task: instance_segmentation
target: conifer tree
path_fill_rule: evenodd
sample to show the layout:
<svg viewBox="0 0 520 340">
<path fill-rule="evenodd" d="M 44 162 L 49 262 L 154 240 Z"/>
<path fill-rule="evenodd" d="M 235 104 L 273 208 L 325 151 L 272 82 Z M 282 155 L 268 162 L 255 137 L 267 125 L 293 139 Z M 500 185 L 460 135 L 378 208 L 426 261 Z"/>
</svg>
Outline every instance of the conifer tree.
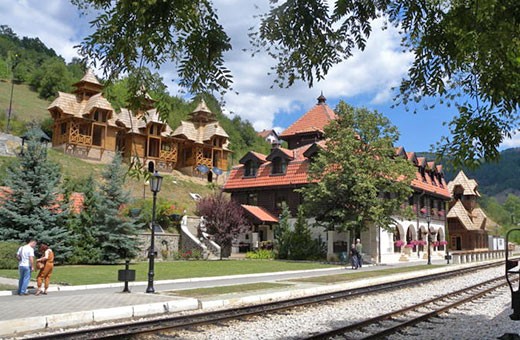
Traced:
<svg viewBox="0 0 520 340">
<path fill-rule="evenodd" d="M 73 253 L 69 261 L 70 263 L 79 264 L 92 264 L 101 262 L 102 254 L 101 246 L 98 242 L 99 230 L 95 220 L 98 213 L 100 202 L 100 196 L 97 190 L 97 184 L 91 174 L 86 180 L 83 186 L 83 206 L 80 213 L 71 213 L 69 216 L 70 221 L 69 225 L 73 235 L 72 246 L 73 244 Z"/>
<path fill-rule="evenodd" d="M 61 175 L 61 171 L 58 165 L 48 160 L 46 147 L 40 143 L 39 136 L 32 129 L 28 134 L 29 138 L 24 149 L 17 162 L 12 163 L 7 170 L 7 175 L 4 182 L 8 189 L 0 205 L 0 240 L 7 240 L 23 242 L 30 238 L 50 245 L 54 251 L 58 260 L 65 258 L 69 255 L 71 237 L 66 226 L 66 217 L 67 213 L 65 201 L 59 193 L 58 186 Z"/>
<path fill-rule="evenodd" d="M 274 234 L 275 242 L 274 246 L 276 253 L 277 259 L 287 259 L 292 235 L 291 230 L 289 225 L 290 211 L 288 207 L 284 202 L 283 204 L 278 226 L 274 227 Z"/>
<path fill-rule="evenodd" d="M 102 262 L 107 263 L 114 263 L 124 259 L 134 257 L 137 253 L 138 240 L 136 236 L 139 230 L 137 225 L 127 217 L 122 215 L 121 208 L 129 202 L 129 193 L 123 189 L 125 178 L 125 174 L 122 164 L 122 157 L 118 153 L 111 162 L 104 170 L 102 174 L 103 182 L 100 187 L 100 202 L 94 215 L 95 219 L 98 236 L 98 241 L 102 250 Z"/>
<path fill-rule="evenodd" d="M 312 238 L 310 229 L 305 217 L 305 215 L 302 206 L 298 207 L 297 217 L 292 234 L 290 241 L 289 246 L 288 258 L 292 260 L 304 260 L 309 259 L 315 255 L 315 243 Z"/>
</svg>

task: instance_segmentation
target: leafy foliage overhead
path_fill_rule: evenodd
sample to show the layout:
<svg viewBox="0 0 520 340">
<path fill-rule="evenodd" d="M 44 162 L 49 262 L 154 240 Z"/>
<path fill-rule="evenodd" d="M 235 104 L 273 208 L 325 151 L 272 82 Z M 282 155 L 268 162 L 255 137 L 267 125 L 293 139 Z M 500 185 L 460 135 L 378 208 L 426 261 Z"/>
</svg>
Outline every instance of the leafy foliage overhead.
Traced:
<svg viewBox="0 0 520 340">
<path fill-rule="evenodd" d="M 219 22 L 210 0 L 191 0 L 171 1 L 167 0 L 147 1 L 124 0 L 115 2 L 110 0 L 72 0 L 78 7 L 84 10 L 91 8 L 102 11 L 90 24 L 96 29 L 93 34 L 84 39 L 80 47 L 81 53 L 99 62 L 109 79 L 117 78 L 120 74 L 129 72 L 144 65 L 149 65 L 156 69 L 167 60 L 176 64 L 179 77 L 178 82 L 182 87 L 189 88 L 193 93 L 229 89 L 232 82 L 232 77 L 223 62 L 223 53 L 231 49 L 230 40 Z"/>
<path fill-rule="evenodd" d="M 497 146 L 517 128 L 520 93 L 520 26 L 520 6 L 517 0 L 480 0 L 476 1 L 454 0 L 389 0 L 375 1 L 353 0 L 335 0 L 333 9 L 329 9 L 329 2 L 325 0 L 304 1 L 298 0 L 278 1 L 274 0 L 269 13 L 262 16 L 260 27 L 251 33 L 253 45 L 260 49 L 264 48 L 278 62 L 274 68 L 280 86 L 291 86 L 298 78 L 312 86 L 314 81 L 323 79 L 332 66 L 352 56 L 355 49 L 364 49 L 372 31 L 373 20 L 381 17 L 400 30 L 403 50 L 413 52 L 415 59 L 401 83 L 397 102 L 406 105 L 420 101 L 425 97 L 434 97 L 441 103 L 458 106 L 459 115 L 449 125 L 452 137 L 443 138 L 438 145 L 438 150 L 455 156 L 456 163 L 472 164 L 477 158 L 495 159 L 498 155 Z"/>
<path fill-rule="evenodd" d="M 432 97 L 440 103 L 457 106 L 459 113 L 449 125 L 452 136 L 441 139 L 437 150 L 454 156 L 458 163 L 473 164 L 477 158 L 495 159 L 498 155 L 497 146 L 517 128 L 520 93 L 520 6 L 518 0 L 480 0 L 476 1 L 456 0 L 380 0 L 376 1 L 356 0 L 271 0 L 270 11 L 260 16 L 260 26 L 252 28 L 250 35 L 254 54 L 264 49 L 276 62 L 273 70 L 277 77 L 275 83 L 281 86 L 290 86 L 300 79 L 310 86 L 324 78 L 333 66 L 351 57 L 356 49 L 363 50 L 372 31 L 374 20 L 382 18 L 388 24 L 398 28 L 402 38 L 403 50 L 413 53 L 415 59 L 400 86 L 396 101 L 407 106 L 426 97 Z M 231 48 L 228 37 L 220 25 L 210 0 L 186 1 L 172 1 L 162 0 L 139 2 L 128 0 L 114 2 L 107 0 L 71 0 L 81 8 L 94 7 L 102 12 L 92 23 L 96 31 L 84 40 L 80 48 L 86 56 L 100 61 L 107 74 L 116 75 L 142 65 L 157 67 L 170 59 L 178 64 L 179 84 L 195 93 L 205 90 L 227 90 L 232 82 L 229 72 L 223 65 L 223 53 Z"/>
</svg>

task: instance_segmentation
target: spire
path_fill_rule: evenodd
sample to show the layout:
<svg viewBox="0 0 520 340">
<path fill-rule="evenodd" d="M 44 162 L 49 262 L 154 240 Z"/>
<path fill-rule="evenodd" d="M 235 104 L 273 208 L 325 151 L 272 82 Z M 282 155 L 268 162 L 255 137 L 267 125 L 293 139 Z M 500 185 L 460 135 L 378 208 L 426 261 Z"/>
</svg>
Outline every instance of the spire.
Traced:
<svg viewBox="0 0 520 340">
<path fill-rule="evenodd" d="M 89 97 L 95 94 L 102 92 L 103 86 L 98 80 L 94 74 L 92 69 L 88 68 L 85 74 L 80 81 L 72 85 L 76 87 L 76 90 L 72 92 L 80 94 L 81 92 L 85 96 Z"/>
<path fill-rule="evenodd" d="M 321 91 L 321 93 L 319 97 L 317 98 L 318 102 L 318 106 L 319 105 L 325 104 L 326 100 L 326 99 L 323 94 L 323 91 Z"/>
<path fill-rule="evenodd" d="M 194 111 L 189 114 L 190 116 L 189 120 L 194 122 L 205 123 L 216 121 L 216 119 L 215 114 L 210 111 L 205 102 L 203 98 L 201 100 L 197 106 Z"/>
</svg>

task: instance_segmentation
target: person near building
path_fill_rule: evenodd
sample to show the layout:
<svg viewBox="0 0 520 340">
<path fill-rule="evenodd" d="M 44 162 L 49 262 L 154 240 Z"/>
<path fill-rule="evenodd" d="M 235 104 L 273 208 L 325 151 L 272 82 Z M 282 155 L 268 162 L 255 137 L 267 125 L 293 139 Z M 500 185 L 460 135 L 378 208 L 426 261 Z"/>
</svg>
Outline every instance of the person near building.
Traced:
<svg viewBox="0 0 520 340">
<path fill-rule="evenodd" d="M 358 269 L 358 253 L 356 247 L 357 246 L 353 243 L 350 250 L 350 257 L 352 269 Z"/>
<path fill-rule="evenodd" d="M 34 247 L 36 246 L 36 242 L 34 239 L 30 239 L 26 245 L 20 247 L 17 252 L 17 258 L 19 262 L 19 276 L 18 295 L 23 296 L 28 294 L 27 290 L 30 280 L 32 271 L 34 267 Z"/>
<path fill-rule="evenodd" d="M 39 273 L 37 277 L 37 291 L 35 295 L 39 295 L 42 294 L 46 295 L 49 287 L 50 281 L 50 277 L 52 273 L 54 265 L 54 253 L 50 247 L 46 244 L 42 244 L 39 249 L 41 254 L 43 254 L 43 256 L 37 260 L 37 264 L 39 269 L 40 269 Z M 44 291 L 41 290 L 42 284 L 44 282 Z"/>
<path fill-rule="evenodd" d="M 361 242 L 360 239 L 358 239 L 356 240 L 356 244 L 355 246 L 357 251 L 358 263 L 358 267 L 361 268 L 362 266 L 362 253 L 363 247 Z"/>
</svg>

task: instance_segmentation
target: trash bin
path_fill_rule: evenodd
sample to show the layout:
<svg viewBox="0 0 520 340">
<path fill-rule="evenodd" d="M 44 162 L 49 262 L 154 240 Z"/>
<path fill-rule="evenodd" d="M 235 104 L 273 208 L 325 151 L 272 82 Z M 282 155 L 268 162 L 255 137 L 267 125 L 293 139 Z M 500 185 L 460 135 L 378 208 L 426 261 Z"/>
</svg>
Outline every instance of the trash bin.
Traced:
<svg viewBox="0 0 520 340">
<path fill-rule="evenodd" d="M 118 281 L 123 282 L 125 283 L 123 292 L 127 292 L 130 293 L 130 291 L 128 285 L 129 282 L 135 281 L 136 270 L 129 269 L 129 260 L 125 261 L 125 269 L 121 270 L 118 270 Z"/>
</svg>

